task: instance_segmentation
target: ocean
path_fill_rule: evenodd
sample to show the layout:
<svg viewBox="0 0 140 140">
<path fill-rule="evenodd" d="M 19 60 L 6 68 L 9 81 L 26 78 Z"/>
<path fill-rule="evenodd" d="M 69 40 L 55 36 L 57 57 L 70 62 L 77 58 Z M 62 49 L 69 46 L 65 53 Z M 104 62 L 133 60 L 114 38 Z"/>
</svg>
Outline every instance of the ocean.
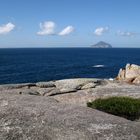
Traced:
<svg viewBox="0 0 140 140">
<path fill-rule="evenodd" d="M 22 48 L 18 49 L 0 49 L 0 84 L 21 83 L 31 82 L 46 81 L 62 79 L 73 78 L 112 78 L 116 77 L 120 68 L 124 67 L 127 63 L 131 63 L 140 65 L 140 49 L 117 48 L 109 49 L 105 49 L 83 48 L 29 48 L 25 49 Z"/>
</svg>

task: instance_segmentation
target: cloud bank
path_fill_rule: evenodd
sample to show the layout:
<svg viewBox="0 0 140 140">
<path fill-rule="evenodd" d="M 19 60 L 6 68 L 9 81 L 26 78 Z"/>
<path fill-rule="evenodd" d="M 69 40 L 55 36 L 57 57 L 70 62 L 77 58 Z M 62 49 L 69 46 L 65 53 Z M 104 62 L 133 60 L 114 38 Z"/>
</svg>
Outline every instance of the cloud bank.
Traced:
<svg viewBox="0 0 140 140">
<path fill-rule="evenodd" d="M 98 27 L 100 28 L 96 28 L 94 32 L 94 33 L 96 36 L 100 36 L 107 32 L 108 32 L 109 28 L 107 27 Z"/>
<path fill-rule="evenodd" d="M 62 30 L 58 35 L 63 36 L 68 35 L 74 31 L 74 27 L 72 26 L 68 26 Z"/>
<path fill-rule="evenodd" d="M 0 34 L 6 34 L 12 31 L 15 27 L 15 25 L 10 22 L 4 25 L 0 26 Z"/>
</svg>

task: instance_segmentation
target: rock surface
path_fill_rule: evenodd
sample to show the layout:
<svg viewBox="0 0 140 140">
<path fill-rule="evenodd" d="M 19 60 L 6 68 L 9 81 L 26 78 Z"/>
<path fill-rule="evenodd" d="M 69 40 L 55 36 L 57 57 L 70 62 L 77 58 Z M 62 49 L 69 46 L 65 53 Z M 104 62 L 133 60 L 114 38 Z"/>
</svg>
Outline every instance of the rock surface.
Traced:
<svg viewBox="0 0 140 140">
<path fill-rule="evenodd" d="M 0 139 L 3 140 L 80 140 L 129 140 L 127 139 L 136 140 L 140 140 L 140 123 L 132 122 L 125 119 L 95 110 L 87 107 L 83 107 L 72 105 L 59 103 L 58 101 L 49 97 L 45 98 L 41 96 L 21 95 L 0 94 Z"/>
<path fill-rule="evenodd" d="M 37 86 L 41 88 L 56 87 L 55 86 L 54 82 L 50 81 L 51 82 L 40 82 L 36 83 L 36 87 Z"/>
<path fill-rule="evenodd" d="M 78 92 L 73 92 L 66 94 L 59 94 L 52 97 L 59 101 L 66 104 L 68 103 L 70 104 L 74 104 L 82 106 L 86 106 L 86 103 L 90 101 L 92 101 L 98 98 L 104 98 L 116 96 L 126 96 L 136 98 L 140 98 L 140 86 L 127 84 L 128 83 L 119 83 L 116 81 L 108 81 L 108 83 L 107 84 L 103 84 L 99 85 L 94 88 L 90 88 L 81 90 L 76 91 Z"/>
<path fill-rule="evenodd" d="M 140 86 L 136 85 L 132 85 L 114 80 L 86 78 L 79 79 L 69 79 L 61 80 L 50 82 L 42 82 L 30 84 L 22 84 L 0 85 L 0 140 L 45 140 L 43 139 L 52 140 L 105 140 L 126 140 L 130 139 L 135 140 L 140 140 L 140 121 L 136 122 L 132 122 L 125 119 L 102 112 L 86 107 L 86 103 L 94 100 L 98 98 L 103 98 L 115 96 L 127 96 L 135 98 L 140 98 Z"/>
<path fill-rule="evenodd" d="M 139 84 L 140 84 L 140 66 L 133 64 L 131 65 L 129 64 L 128 63 L 124 69 L 120 69 L 118 76 L 117 75 L 117 80 L 121 81 L 125 81 L 130 83 Z"/>
</svg>

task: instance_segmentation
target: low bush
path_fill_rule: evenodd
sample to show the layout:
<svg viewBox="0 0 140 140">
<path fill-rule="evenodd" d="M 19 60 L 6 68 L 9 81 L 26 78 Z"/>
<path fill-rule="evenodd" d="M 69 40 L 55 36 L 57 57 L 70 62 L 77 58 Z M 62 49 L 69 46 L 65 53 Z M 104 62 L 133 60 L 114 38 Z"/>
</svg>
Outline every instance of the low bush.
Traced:
<svg viewBox="0 0 140 140">
<path fill-rule="evenodd" d="M 102 111 L 115 115 L 123 117 L 130 120 L 135 120 L 140 118 L 140 99 L 135 99 L 128 97 L 109 97 L 111 98 L 101 99 L 96 99 L 96 100 L 92 102 L 88 102 L 87 105 L 89 107 L 100 110 L 101 111 Z"/>
</svg>

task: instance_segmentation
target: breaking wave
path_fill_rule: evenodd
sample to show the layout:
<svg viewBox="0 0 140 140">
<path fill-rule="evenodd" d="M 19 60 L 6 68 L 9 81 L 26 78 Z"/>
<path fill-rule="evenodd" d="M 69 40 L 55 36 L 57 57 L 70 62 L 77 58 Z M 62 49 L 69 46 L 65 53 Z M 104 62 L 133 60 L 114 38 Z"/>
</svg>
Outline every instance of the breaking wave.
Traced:
<svg viewBox="0 0 140 140">
<path fill-rule="evenodd" d="M 95 66 L 91 66 L 97 68 L 105 67 L 105 65 L 93 65 Z"/>
</svg>

